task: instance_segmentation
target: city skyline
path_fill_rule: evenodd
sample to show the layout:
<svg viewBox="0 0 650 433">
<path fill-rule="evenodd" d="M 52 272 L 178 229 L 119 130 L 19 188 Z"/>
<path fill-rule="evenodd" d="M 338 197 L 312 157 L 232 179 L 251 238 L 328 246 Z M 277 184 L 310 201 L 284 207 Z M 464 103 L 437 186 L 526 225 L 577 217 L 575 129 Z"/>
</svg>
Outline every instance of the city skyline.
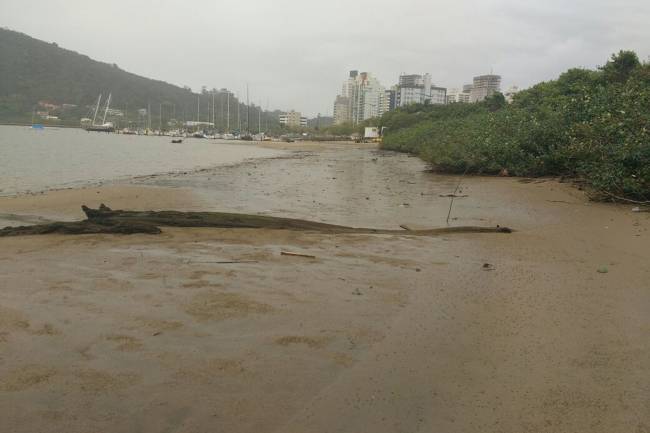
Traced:
<svg viewBox="0 0 650 433">
<path fill-rule="evenodd" d="M 196 0 L 183 6 L 167 0 L 156 4 L 115 1 L 109 9 L 89 2 L 55 0 L 41 4 L 5 0 L 0 8 L 0 25 L 61 46 L 140 75 L 199 90 L 202 86 L 227 88 L 241 95 L 248 82 L 253 100 L 270 101 L 270 109 L 297 110 L 311 117 L 332 114 L 332 96 L 338 92 L 342 76 L 352 69 L 371 71 L 383 84 L 395 83 L 401 73 L 431 73 L 433 84 L 450 89 L 471 82 L 472 77 L 494 72 L 503 76 L 503 89 L 516 85 L 523 89 L 538 82 L 555 78 L 570 67 L 596 68 L 606 58 L 622 49 L 636 50 L 642 59 L 647 59 L 650 51 L 644 41 L 650 39 L 650 29 L 643 19 L 650 14 L 650 3 L 638 0 L 613 3 L 602 0 L 565 2 L 550 0 L 542 5 L 532 1 L 494 0 L 477 3 L 466 1 L 451 5 L 436 1 L 408 0 L 400 4 L 362 0 L 353 6 L 339 0 L 327 2 L 283 0 L 269 4 L 258 2 L 237 4 L 227 1 Z M 386 20 L 392 23 L 386 31 L 377 31 Z M 83 36 L 91 34 L 102 36 L 93 38 Z"/>
</svg>

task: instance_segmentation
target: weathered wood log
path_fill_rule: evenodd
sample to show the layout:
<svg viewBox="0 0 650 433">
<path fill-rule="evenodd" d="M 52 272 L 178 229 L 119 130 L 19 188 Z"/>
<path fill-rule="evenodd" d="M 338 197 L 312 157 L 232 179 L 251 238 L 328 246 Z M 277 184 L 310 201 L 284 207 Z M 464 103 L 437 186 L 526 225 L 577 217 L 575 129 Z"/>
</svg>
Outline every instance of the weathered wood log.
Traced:
<svg viewBox="0 0 650 433">
<path fill-rule="evenodd" d="M 248 228 L 282 229 L 286 230 L 313 231 L 324 233 L 393 234 L 426 235 L 430 236 L 443 234 L 462 233 L 511 233 L 512 229 L 505 227 L 481 227 L 471 226 L 449 227 L 421 230 L 398 230 L 363 228 L 335 225 L 305 220 L 258 215 L 215 212 L 146 211 L 135 211 L 113 210 L 102 204 L 97 210 L 82 206 L 84 212 L 89 220 L 101 224 L 118 222 L 125 223 L 136 222 L 144 224 L 152 224 L 157 226 L 184 227 Z"/>
<path fill-rule="evenodd" d="M 245 214 L 213 212 L 146 211 L 113 210 L 102 204 L 97 210 L 81 206 L 88 219 L 80 222 L 59 222 L 29 226 L 0 228 L 0 237 L 57 233 L 64 234 L 132 234 L 136 233 L 157 234 L 161 232 L 160 227 L 195 227 L 273 229 L 308 231 L 330 234 L 394 234 L 414 236 L 434 236 L 458 233 L 511 233 L 512 229 L 505 227 L 480 227 L 472 226 L 448 227 L 424 230 L 394 230 L 350 227 L 297 219 Z"/>
<path fill-rule="evenodd" d="M 31 235 L 58 234 L 76 235 L 81 234 L 134 234 L 138 233 L 147 234 L 160 234 L 161 230 L 156 225 L 137 223 L 138 222 L 123 224 L 124 223 L 104 224 L 100 224 L 86 220 L 75 222 L 58 222 L 28 226 L 8 227 L 0 229 L 0 237 Z"/>
</svg>

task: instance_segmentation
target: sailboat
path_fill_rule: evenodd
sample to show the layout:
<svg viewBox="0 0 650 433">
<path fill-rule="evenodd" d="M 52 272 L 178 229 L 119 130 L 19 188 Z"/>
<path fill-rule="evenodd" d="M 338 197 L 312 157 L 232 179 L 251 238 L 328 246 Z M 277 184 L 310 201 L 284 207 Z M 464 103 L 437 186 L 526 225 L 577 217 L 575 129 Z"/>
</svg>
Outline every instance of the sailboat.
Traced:
<svg viewBox="0 0 650 433">
<path fill-rule="evenodd" d="M 240 135 L 240 140 L 246 141 L 250 141 L 254 140 L 250 133 L 250 108 L 249 87 L 247 82 L 246 87 L 246 99 L 247 97 L 246 105 L 247 109 L 246 120 L 246 132 L 244 135 Z"/>
<path fill-rule="evenodd" d="M 82 118 L 82 126 L 86 131 L 109 132 L 114 132 L 115 128 L 112 122 L 106 122 L 107 115 L 109 110 L 112 94 L 109 94 L 103 116 L 102 124 L 97 124 L 96 122 L 99 109 L 101 103 L 102 95 L 100 94 L 97 102 L 92 122 L 83 122 Z"/>
<path fill-rule="evenodd" d="M 38 124 L 34 123 L 35 115 L 35 109 L 34 107 L 32 114 L 32 124 L 31 128 L 37 130 L 42 130 L 44 129 L 44 125 L 42 124 Z"/>
</svg>

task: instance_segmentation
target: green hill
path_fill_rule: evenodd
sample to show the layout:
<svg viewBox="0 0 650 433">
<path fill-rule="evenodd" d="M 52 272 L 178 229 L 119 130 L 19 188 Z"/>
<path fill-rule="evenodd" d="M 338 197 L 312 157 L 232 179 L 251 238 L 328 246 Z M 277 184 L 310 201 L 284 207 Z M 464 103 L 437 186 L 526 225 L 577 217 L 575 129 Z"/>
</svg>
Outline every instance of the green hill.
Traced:
<svg viewBox="0 0 650 433">
<path fill-rule="evenodd" d="M 100 93 L 106 96 L 112 92 L 112 107 L 126 112 L 131 125 L 141 123 L 146 120 L 136 110 L 151 107 L 151 124 L 154 129 L 159 126 L 161 110 L 163 126 L 173 118 L 180 120 L 197 120 L 197 94 L 190 90 L 161 81 L 145 78 L 120 69 L 117 65 L 99 62 L 79 53 L 61 48 L 55 43 L 48 43 L 11 30 L 0 29 L 0 122 L 30 122 L 34 111 L 46 112 L 60 118 L 57 122 L 77 126 L 81 117 L 89 116 Z M 212 120 L 212 92 L 215 93 L 216 125 L 226 127 L 226 105 L 227 93 L 214 90 L 203 90 L 200 111 L 202 121 Z M 231 129 L 236 129 L 238 100 L 230 95 Z M 251 129 L 256 129 L 257 111 L 256 107 L 251 107 Z M 240 110 L 245 130 L 246 107 L 242 104 Z M 47 102 L 57 107 L 39 107 L 39 101 Z M 121 125 L 126 126 L 126 120 L 121 116 L 117 120 Z M 275 124 L 270 116 L 268 124 Z"/>
</svg>

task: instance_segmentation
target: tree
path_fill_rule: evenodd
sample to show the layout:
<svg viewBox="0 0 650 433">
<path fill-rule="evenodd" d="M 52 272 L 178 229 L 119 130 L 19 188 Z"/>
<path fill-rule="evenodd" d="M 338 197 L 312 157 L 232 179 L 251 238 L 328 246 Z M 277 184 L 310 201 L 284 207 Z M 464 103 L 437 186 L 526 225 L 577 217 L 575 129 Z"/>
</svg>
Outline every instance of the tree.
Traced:
<svg viewBox="0 0 650 433">
<path fill-rule="evenodd" d="M 610 61 L 607 62 L 601 69 L 603 72 L 603 77 L 607 83 L 625 83 L 628 79 L 633 70 L 637 68 L 640 64 L 640 62 L 636 53 L 632 51 L 621 50 L 618 54 L 613 54 Z"/>
<path fill-rule="evenodd" d="M 497 92 L 490 96 L 485 99 L 485 103 L 491 113 L 499 110 L 503 108 L 508 104 L 503 94 L 499 92 Z"/>
</svg>

